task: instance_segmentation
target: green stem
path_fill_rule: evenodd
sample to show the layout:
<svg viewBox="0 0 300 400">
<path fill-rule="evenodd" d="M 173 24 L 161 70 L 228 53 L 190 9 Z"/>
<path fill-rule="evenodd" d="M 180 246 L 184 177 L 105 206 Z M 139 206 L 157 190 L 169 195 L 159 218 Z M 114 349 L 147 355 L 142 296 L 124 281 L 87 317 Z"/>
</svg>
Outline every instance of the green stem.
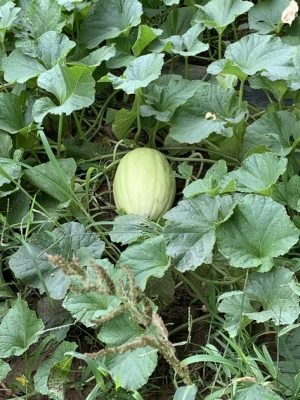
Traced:
<svg viewBox="0 0 300 400">
<path fill-rule="evenodd" d="M 135 135 L 135 142 L 136 144 L 140 136 L 142 128 L 141 125 L 140 106 L 141 108 L 141 93 L 140 89 L 137 89 L 135 93 L 136 101 L 136 108 L 137 116 L 136 114 L 137 126 L 137 131 Z"/>
<path fill-rule="evenodd" d="M 222 57 L 222 33 L 218 33 L 218 59 L 221 59 Z"/>
<path fill-rule="evenodd" d="M 239 108 L 243 107 L 242 106 L 243 98 L 244 90 L 244 86 L 245 80 L 241 80 L 239 92 Z"/>
<path fill-rule="evenodd" d="M 185 79 L 189 79 L 190 75 L 189 66 L 188 57 L 184 57 L 185 63 Z"/>
<path fill-rule="evenodd" d="M 57 157 L 60 158 L 61 152 L 62 138 L 63 124 L 63 120 L 64 116 L 62 113 L 59 117 L 58 135 L 57 144 Z"/>
<path fill-rule="evenodd" d="M 73 112 L 73 115 L 77 129 L 77 132 L 80 139 L 83 139 L 84 135 L 82 130 L 80 121 L 77 116 L 76 112 Z"/>
<path fill-rule="evenodd" d="M 160 121 L 157 120 L 155 126 L 153 130 L 150 134 L 149 137 L 149 144 L 152 148 L 156 148 L 156 135 L 159 127 Z"/>
</svg>

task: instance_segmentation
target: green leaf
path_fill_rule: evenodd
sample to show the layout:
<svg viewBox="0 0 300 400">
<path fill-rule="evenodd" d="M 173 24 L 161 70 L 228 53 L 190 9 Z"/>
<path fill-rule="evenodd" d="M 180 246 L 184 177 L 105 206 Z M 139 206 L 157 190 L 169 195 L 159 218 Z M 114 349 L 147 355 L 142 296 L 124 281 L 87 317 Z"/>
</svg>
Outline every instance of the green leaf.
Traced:
<svg viewBox="0 0 300 400">
<path fill-rule="evenodd" d="M 187 270 L 194 270 L 203 263 L 208 263 L 212 262 L 213 250 L 216 238 L 215 232 L 217 225 L 229 218 L 233 211 L 235 204 L 230 196 L 218 197 L 212 198 L 206 195 L 200 195 L 189 200 L 183 200 L 174 208 L 165 214 L 164 218 L 169 222 L 164 231 L 164 236 L 167 242 L 167 255 L 173 257 L 176 265 L 177 269 L 183 272 Z"/>
<path fill-rule="evenodd" d="M 260 384 L 255 384 L 246 389 L 238 390 L 236 396 L 235 394 L 234 400 L 283 400 L 283 398 L 277 394 L 270 388 L 267 386 Z"/>
<path fill-rule="evenodd" d="M 161 77 L 156 81 L 150 84 L 143 92 L 146 105 L 141 105 L 141 115 L 145 117 L 153 116 L 158 120 L 164 122 L 169 122 L 178 106 L 185 104 L 187 100 L 193 96 L 202 83 L 199 81 L 191 81 L 183 79 L 181 76 L 175 75 L 167 75 Z"/>
<path fill-rule="evenodd" d="M 274 200 L 282 204 L 286 205 L 295 211 L 300 212 L 300 177 L 295 175 L 287 182 L 280 182 L 276 185 L 272 196 Z"/>
<path fill-rule="evenodd" d="M 142 237 L 144 239 L 155 236 L 161 232 L 160 226 L 155 224 L 154 222 L 148 220 L 143 217 L 136 215 L 125 215 L 116 217 L 113 223 L 113 228 L 110 233 L 110 237 L 113 242 L 119 242 L 123 244 L 123 245 L 128 244 L 135 242 Z"/>
<path fill-rule="evenodd" d="M 278 80 L 273 82 L 266 78 L 266 77 L 259 75 L 255 75 L 249 79 L 250 87 L 254 89 L 261 89 L 265 91 L 271 92 L 272 94 L 278 102 L 281 102 L 288 89 L 285 81 L 283 80 Z"/>
<path fill-rule="evenodd" d="M 175 5 L 175 4 L 179 4 L 180 2 L 180 0 L 163 0 L 164 4 L 168 6 Z"/>
<path fill-rule="evenodd" d="M 16 133 L 20 131 L 31 124 L 25 112 L 26 110 L 25 100 L 26 100 L 25 96 L 18 96 L 12 93 L 0 93 L 0 106 L 1 110 L 0 117 L 0 129 L 4 131 L 8 132 L 12 134 Z"/>
<path fill-rule="evenodd" d="M 76 46 L 75 42 L 70 40 L 66 35 L 52 31 L 48 31 L 41 35 L 33 48 L 37 57 L 42 60 L 44 64 L 47 69 L 51 69 L 55 65 L 60 62 L 65 63 L 67 56 L 72 49 Z M 27 55 L 34 57 L 34 55 L 28 54 Z"/>
<path fill-rule="evenodd" d="M 125 353 L 114 356 L 107 361 L 108 369 L 114 380 L 120 386 L 128 390 L 134 391 L 146 384 L 149 378 L 155 369 L 157 364 L 157 351 L 148 346 L 147 347 L 139 348 L 135 350 L 125 352 Z"/>
<path fill-rule="evenodd" d="M 175 35 L 181 36 L 191 27 L 193 19 L 195 15 L 195 7 L 177 7 L 170 11 L 167 16 L 166 20 L 160 27 L 163 31 L 163 37 L 168 38 Z"/>
<path fill-rule="evenodd" d="M 177 389 L 174 397 L 173 400 L 194 400 L 196 399 L 197 391 L 198 390 L 196 385 L 189 385 L 191 386 L 186 386 L 180 387 Z"/>
<path fill-rule="evenodd" d="M 104 324 L 98 336 L 98 338 L 108 346 L 119 346 L 131 342 L 140 336 L 144 333 L 144 329 L 138 324 L 133 320 L 129 314 L 123 314 Z"/>
<path fill-rule="evenodd" d="M 151 27 L 147 25 L 139 25 L 138 30 L 138 35 L 136 41 L 132 47 L 132 50 L 135 57 L 136 57 L 140 56 L 144 49 L 160 35 L 163 31 L 160 29 L 156 29 Z"/>
<path fill-rule="evenodd" d="M 17 7 L 16 6 L 13 1 L 7 1 L 7 2 L 0 6 L 0 41 L 3 43 L 6 32 L 12 28 L 15 24 L 18 18 L 21 8 Z"/>
<path fill-rule="evenodd" d="M 246 13 L 254 4 L 248 1 L 238 0 L 229 0 L 225 1 L 221 0 L 210 0 L 206 5 L 202 6 L 200 4 L 196 17 L 196 21 L 199 21 L 209 28 L 215 28 L 220 34 L 224 31 L 228 25 L 235 21 L 236 18 L 242 14 Z"/>
<path fill-rule="evenodd" d="M 126 138 L 130 131 L 130 129 L 134 122 L 136 121 L 137 117 L 137 104 L 136 100 L 135 100 L 132 105 L 132 106 L 131 110 L 130 110 L 123 108 L 117 111 L 114 117 L 114 119 L 112 125 L 112 130 L 119 140 Z"/>
<path fill-rule="evenodd" d="M 130 62 L 128 66 L 124 72 L 122 76 L 118 77 L 110 73 L 107 74 L 108 79 L 111 81 L 115 89 L 120 89 L 124 90 L 127 94 L 133 94 L 137 89 L 145 87 L 160 76 L 161 71 L 163 64 L 164 54 L 149 54 L 147 55 L 141 56 Z"/>
<path fill-rule="evenodd" d="M 15 303 L 6 314 L 3 319 L 0 326 L 0 357 L 5 358 L 13 356 L 20 356 L 33 344 L 37 342 L 44 328 L 43 322 L 37 318 L 35 312 L 30 310 L 26 302 L 19 297 L 18 297 Z"/>
<path fill-rule="evenodd" d="M 80 43 L 90 49 L 96 47 L 104 40 L 118 37 L 121 33 L 126 32 L 132 27 L 139 25 L 141 21 L 142 9 L 142 4 L 136 0 L 111 0 L 106 2 L 101 1 L 97 2 L 93 13 L 82 23 L 79 35 Z"/>
<path fill-rule="evenodd" d="M 86 67 L 82 66 L 76 66 L 70 67 L 59 65 L 55 65 L 51 70 L 47 71 L 40 75 L 37 82 L 39 87 L 46 90 L 54 95 L 59 101 L 59 107 L 48 97 L 42 97 L 35 102 L 32 113 L 35 121 L 42 122 L 43 118 L 49 113 L 59 115 L 64 114 L 69 115 L 74 111 L 90 106 L 94 102 L 95 96 L 95 81 L 92 75 L 92 71 Z"/>
<path fill-rule="evenodd" d="M 198 54 L 204 52 L 208 50 L 209 46 L 198 40 L 200 33 L 204 30 L 204 26 L 201 24 L 195 24 L 181 36 L 171 36 L 168 40 L 172 41 L 172 51 L 174 54 L 178 54 L 184 57 L 196 56 Z"/>
<path fill-rule="evenodd" d="M 250 276 L 243 293 L 240 291 L 226 292 L 219 297 L 220 304 L 218 308 L 219 311 L 226 314 L 226 322 L 225 327 L 231 337 L 235 337 L 241 327 L 245 326 L 252 321 L 260 323 L 271 320 L 276 325 L 291 324 L 297 319 L 300 312 L 299 301 L 299 297 L 294 291 L 292 287 L 296 281 L 293 272 L 283 267 L 279 267 L 263 274 L 255 272 Z"/>
<path fill-rule="evenodd" d="M 47 359 L 40 365 L 34 377 L 34 382 L 36 391 L 46 396 L 50 399 L 57 400 L 64 400 L 64 384 L 68 379 L 71 367 L 72 359 L 71 355 L 64 355 L 68 352 L 75 351 L 77 347 L 77 343 L 66 342 L 62 342 L 55 351 L 52 356 Z"/>
<path fill-rule="evenodd" d="M 286 111 L 270 112 L 264 113 L 264 115 L 248 126 L 243 140 L 243 153 L 254 151 L 262 146 L 264 149 L 268 149 L 278 156 L 285 156 L 291 152 L 295 140 L 299 140 L 300 136 L 300 121 L 296 113 L 285 110 Z"/>
<path fill-rule="evenodd" d="M 14 153 L 13 159 L 4 158 L 0 158 L 0 188 L 14 180 L 16 180 L 21 177 L 22 173 L 22 171 L 20 165 L 16 162 L 18 162 L 21 155 L 20 151 L 16 150 Z M 0 193 L 0 198 L 1 196 L 1 191 Z M 5 189 L 4 187 L 4 191 L 5 193 Z"/>
<path fill-rule="evenodd" d="M 279 37 L 275 37 L 271 35 L 261 35 L 254 33 L 243 37 L 243 38 L 236 42 L 227 46 L 225 53 L 225 59 L 227 63 L 224 64 L 223 60 L 214 62 L 209 66 L 208 71 L 209 73 L 216 74 L 221 73 L 225 68 L 228 62 L 233 63 L 238 70 L 246 75 L 253 75 L 261 71 L 270 71 L 274 72 L 279 71 L 288 66 L 292 59 L 294 53 L 294 49 L 293 47 L 283 43 Z"/>
<path fill-rule="evenodd" d="M 273 265 L 273 258 L 287 253 L 292 246 L 297 243 L 299 236 L 299 231 L 291 221 L 286 212 L 284 207 L 273 200 L 269 198 L 256 195 L 246 195 L 238 204 L 235 209 L 232 217 L 221 225 L 217 231 L 217 242 L 219 250 L 225 257 L 229 259 L 230 265 L 239 268 L 251 268 L 260 267 L 260 271 L 267 271 L 271 269 Z"/>
<path fill-rule="evenodd" d="M 135 277 L 137 284 L 144 290 L 146 286 L 148 279 L 152 277 L 162 278 L 169 266 L 170 265 L 168 257 L 166 254 L 166 245 L 165 240 L 162 235 L 154 238 L 147 239 L 141 243 L 130 245 L 121 255 L 119 261 L 120 265 L 127 265 L 132 271 Z"/>
<path fill-rule="evenodd" d="M 4 78 L 7 82 L 12 83 L 25 83 L 30 79 L 38 76 L 42 73 L 46 71 L 45 67 L 37 60 L 26 55 L 21 52 L 20 50 L 16 49 L 10 53 L 10 55 L 2 60 L 2 68 L 4 72 Z"/>
<path fill-rule="evenodd" d="M 4 361 L 2 360 L 0 360 L 0 383 L 3 382 L 6 377 L 11 370 L 10 365 Z"/>
<path fill-rule="evenodd" d="M 238 99 L 233 89 L 224 89 L 216 85 L 204 83 L 197 90 L 194 96 L 189 99 L 185 104 L 176 110 L 172 122 L 172 126 L 170 130 L 170 136 L 177 141 L 181 143 L 188 143 L 190 144 L 197 143 L 208 137 L 212 133 L 216 133 L 225 136 L 232 136 L 232 131 L 231 124 L 239 123 L 244 117 L 246 113 L 246 108 L 244 102 L 241 108 L 239 105 Z"/>
<path fill-rule="evenodd" d="M 276 29 L 282 25 L 281 19 L 282 13 L 290 3 L 290 0 L 264 0 L 257 4 L 250 10 L 248 15 L 249 25 L 250 29 L 255 30 L 262 34 L 266 34 L 278 30 Z"/>
<path fill-rule="evenodd" d="M 261 154 L 253 154 L 244 160 L 240 168 L 229 173 L 226 177 L 230 180 L 235 180 L 237 184 L 236 189 L 238 191 L 252 193 L 256 193 L 264 195 L 270 195 L 273 186 L 285 171 L 287 166 L 287 159 L 278 157 L 272 153 L 263 153 Z"/>
<path fill-rule="evenodd" d="M 232 192 L 236 190 L 236 185 L 234 181 L 227 178 L 227 166 L 225 160 L 218 160 L 212 167 L 208 169 L 203 179 L 199 179 L 186 186 L 183 191 L 184 196 L 187 198 L 191 198 L 197 195 L 206 193 L 212 196 Z"/>
<path fill-rule="evenodd" d="M 56 167 L 54 166 L 52 162 L 49 162 L 41 164 L 26 170 L 25 175 L 32 184 L 46 193 L 50 196 L 56 199 L 62 203 L 70 201 L 70 193 L 66 192 L 65 188 L 66 184 L 71 188 L 71 183 L 73 178 L 74 178 L 77 167 L 76 161 L 72 158 L 63 159 L 57 160 L 58 165 L 63 175 L 63 183 L 62 178 L 58 175 Z"/>
<path fill-rule="evenodd" d="M 87 232 L 83 226 L 76 222 L 71 222 L 62 225 L 51 232 L 40 232 L 32 235 L 28 243 L 25 242 L 10 258 L 9 265 L 16 277 L 22 280 L 29 285 L 38 289 L 42 294 L 47 290 L 53 299 L 63 299 L 70 284 L 70 278 L 64 275 L 62 268 L 51 263 L 48 259 L 48 255 L 59 255 L 63 257 L 67 260 L 71 260 L 73 256 L 78 258 L 82 267 L 88 264 L 90 258 L 100 258 L 104 249 L 104 243 L 100 240 L 96 234 Z"/>
<path fill-rule="evenodd" d="M 115 296 L 107 295 L 100 295 L 96 292 L 91 291 L 81 294 L 73 293 L 69 293 L 66 297 L 63 303 L 63 307 L 70 312 L 72 316 L 86 326 L 91 327 L 95 325 L 93 321 L 107 315 L 115 309 L 120 303 L 119 299 Z"/>
<path fill-rule="evenodd" d="M 29 32 L 31 36 L 35 38 L 39 38 L 42 34 L 46 32 L 51 31 L 61 32 L 67 20 L 63 17 L 61 8 L 56 0 L 33 0 L 29 2 L 29 5 L 22 20 L 24 32 Z"/>
<path fill-rule="evenodd" d="M 104 61 L 110 60 L 116 53 L 114 46 L 102 46 L 102 47 L 96 50 L 89 53 L 89 55 L 78 61 L 75 61 L 68 64 L 83 65 L 90 67 L 94 67 L 98 66 Z"/>
</svg>

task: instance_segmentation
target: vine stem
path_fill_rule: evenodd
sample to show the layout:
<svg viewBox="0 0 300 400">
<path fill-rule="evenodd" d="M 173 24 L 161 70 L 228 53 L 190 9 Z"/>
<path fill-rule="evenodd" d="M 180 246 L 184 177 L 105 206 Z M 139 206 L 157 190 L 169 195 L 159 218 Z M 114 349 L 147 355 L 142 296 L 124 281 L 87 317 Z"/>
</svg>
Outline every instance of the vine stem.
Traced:
<svg viewBox="0 0 300 400">
<path fill-rule="evenodd" d="M 244 86 L 245 80 L 243 80 L 245 79 L 241 80 L 239 92 L 239 108 L 243 107 L 242 106 L 243 98 L 244 90 Z"/>
<path fill-rule="evenodd" d="M 185 63 L 185 79 L 189 79 L 190 78 L 190 74 L 189 67 L 188 57 L 184 57 Z"/>
<path fill-rule="evenodd" d="M 222 57 L 222 33 L 218 33 L 218 59 L 221 59 Z"/>
<path fill-rule="evenodd" d="M 58 135 L 57 144 L 57 157 L 60 158 L 61 152 L 62 138 L 63 124 L 64 114 L 61 114 L 59 117 Z"/>
<path fill-rule="evenodd" d="M 141 107 L 141 94 L 140 89 L 137 89 L 135 93 L 136 100 L 137 114 L 136 118 L 137 122 L 137 131 L 135 135 L 135 142 L 137 143 L 138 140 L 140 136 L 142 127 L 141 126 L 140 105 Z"/>
</svg>

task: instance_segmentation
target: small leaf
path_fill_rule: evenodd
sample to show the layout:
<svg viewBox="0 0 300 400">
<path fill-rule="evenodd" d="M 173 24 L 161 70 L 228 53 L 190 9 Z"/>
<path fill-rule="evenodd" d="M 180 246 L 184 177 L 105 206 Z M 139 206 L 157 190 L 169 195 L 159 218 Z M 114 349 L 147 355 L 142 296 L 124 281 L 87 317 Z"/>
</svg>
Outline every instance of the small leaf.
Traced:
<svg viewBox="0 0 300 400">
<path fill-rule="evenodd" d="M 187 31 L 181 36 L 171 36 L 168 40 L 172 41 L 172 51 L 174 54 L 178 54 L 184 57 L 196 56 L 196 55 L 208 50 L 209 46 L 198 40 L 200 33 L 204 30 L 204 26 L 201 24 L 195 24 Z"/>
<path fill-rule="evenodd" d="M 84 65 L 90 67 L 94 67 L 98 66 L 103 62 L 109 60 L 114 56 L 115 56 L 116 52 L 115 48 L 112 46 L 102 46 L 102 47 L 96 50 L 89 53 L 89 55 L 78 61 L 75 61 L 67 64 Z"/>
<path fill-rule="evenodd" d="M 298 212 L 300 212 L 300 177 L 295 175 L 287 182 L 279 182 L 275 187 L 273 194 L 273 199 L 278 202 L 285 205 Z"/>
<path fill-rule="evenodd" d="M 25 96 L 18 96 L 12 93 L 0 93 L 0 105 L 1 109 L 0 120 L 0 129 L 9 133 L 14 134 L 20 131 L 26 127 L 30 125 L 30 121 L 26 121 L 25 109 L 26 111 L 25 100 L 26 100 Z"/>
<path fill-rule="evenodd" d="M 283 400 L 283 398 L 277 394 L 270 388 L 264 385 L 258 384 L 254 384 L 256 385 L 252 385 L 248 388 L 240 390 L 238 390 L 236 395 L 233 400 Z"/>
<path fill-rule="evenodd" d="M 174 397 L 173 400 L 194 400 L 196 399 L 197 391 L 197 386 L 195 385 L 192 385 L 188 386 L 184 386 L 177 389 Z"/>
<path fill-rule="evenodd" d="M 65 342 L 61 342 L 58 347 L 52 356 L 47 359 L 40 365 L 34 377 L 35 388 L 37 392 L 42 394 L 53 400 L 64 400 L 64 389 L 63 384 L 67 381 L 70 371 L 72 361 L 72 357 L 69 355 L 65 355 L 65 353 L 75 351 L 77 347 L 77 343 Z"/>
<path fill-rule="evenodd" d="M 20 356 L 33 344 L 37 342 L 44 328 L 43 322 L 37 318 L 35 312 L 30 310 L 26 302 L 19 297 L 18 298 L 15 303 L 6 314 L 3 319 L 0 326 L 0 357 L 5 358 L 13 356 Z"/>
<path fill-rule="evenodd" d="M 5 37 L 6 31 L 10 30 L 15 24 L 18 18 L 21 8 L 17 7 L 16 6 L 13 1 L 8 1 L 1 5 L 0 8 L 0 41 L 3 42 Z"/>
<path fill-rule="evenodd" d="M 225 257 L 229 259 L 230 265 L 239 268 L 252 268 L 259 267 L 263 271 L 267 271 L 271 269 L 273 265 L 273 258 L 287 253 L 292 246 L 297 243 L 299 236 L 299 232 L 288 216 L 283 206 L 269 198 L 256 195 L 246 195 L 237 205 L 231 218 L 223 223 L 218 229 L 217 234 L 217 241 L 219 250 Z"/>
<path fill-rule="evenodd" d="M 149 83 L 158 78 L 160 75 L 163 64 L 164 54 L 147 54 L 147 55 L 141 56 L 130 62 L 128 66 L 124 72 L 122 76 L 118 77 L 110 73 L 107 74 L 108 79 L 111 81 L 115 89 L 123 89 L 126 93 L 131 94 L 135 93 L 136 90 L 140 88 L 147 87 Z"/>
<path fill-rule="evenodd" d="M 160 29 L 156 29 L 146 25 L 141 24 L 143 25 L 139 25 L 138 30 L 138 35 L 136 41 L 132 47 L 132 50 L 135 57 L 136 57 L 140 56 L 144 49 L 160 35 L 163 31 Z"/>
<path fill-rule="evenodd" d="M 53 94 L 59 101 L 60 105 L 56 106 L 50 98 L 42 97 L 35 102 L 32 113 L 35 121 L 42 122 L 43 118 L 49 113 L 59 115 L 64 114 L 69 115 L 74 111 L 90 106 L 94 102 L 95 92 L 95 82 L 92 76 L 92 71 L 84 66 L 75 66 L 71 67 L 56 65 L 50 70 L 40 75 L 37 82 L 38 86 Z"/>
<path fill-rule="evenodd" d="M 93 14 L 86 18 L 81 27 L 79 34 L 80 43 L 90 49 L 95 47 L 105 40 L 117 37 L 123 32 L 127 31 L 132 27 L 139 25 L 141 21 L 142 9 L 142 4 L 136 0 L 112 0 L 108 1 L 98 1 L 95 7 Z"/>
<path fill-rule="evenodd" d="M 4 361 L 2 360 L 0 360 L 0 383 L 3 382 L 6 377 L 11 370 L 10 365 Z"/>
<path fill-rule="evenodd" d="M 148 279 L 152 277 L 162 278 L 169 266 L 169 260 L 166 254 L 166 244 L 163 235 L 148 239 L 140 243 L 129 246 L 121 255 L 119 261 L 120 265 L 127 265 L 132 271 L 135 277 L 137 284 L 144 290 L 146 286 Z"/>
</svg>

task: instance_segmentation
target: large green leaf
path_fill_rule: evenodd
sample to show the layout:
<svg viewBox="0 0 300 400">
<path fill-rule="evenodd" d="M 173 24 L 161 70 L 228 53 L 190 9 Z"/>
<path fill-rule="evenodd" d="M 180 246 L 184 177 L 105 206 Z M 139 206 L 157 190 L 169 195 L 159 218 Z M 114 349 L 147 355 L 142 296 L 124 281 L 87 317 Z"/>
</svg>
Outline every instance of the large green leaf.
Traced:
<svg viewBox="0 0 300 400">
<path fill-rule="evenodd" d="M 60 105 L 58 107 L 49 97 L 43 97 L 37 100 L 33 107 L 33 116 L 36 122 L 42 122 L 43 118 L 49 113 L 59 115 L 64 114 L 69 115 L 74 111 L 90 106 L 94 102 L 95 96 L 95 81 L 92 75 L 92 71 L 88 68 L 83 66 L 77 66 L 69 67 L 56 64 L 52 69 L 41 74 L 38 79 L 38 86 L 53 94 L 58 100 Z"/>
<path fill-rule="evenodd" d="M 194 96 L 189 99 L 185 104 L 177 109 L 172 120 L 172 126 L 170 130 L 170 136 L 177 141 L 181 143 L 197 143 L 206 138 L 212 133 L 216 133 L 225 136 L 231 136 L 233 132 L 230 125 L 240 122 L 244 117 L 246 113 L 246 107 L 244 102 L 240 108 L 238 99 L 233 89 L 224 89 L 219 86 L 206 83 L 202 83 L 196 92 Z"/>
<path fill-rule="evenodd" d="M 77 256 L 82 266 L 88 265 L 90 258 L 100 258 L 104 249 L 104 243 L 98 239 L 97 235 L 86 231 L 82 225 L 76 222 L 71 222 L 65 224 L 51 232 L 40 232 L 32 235 L 28 243 L 24 243 L 12 256 L 9 263 L 10 267 L 16 276 L 32 287 L 38 288 L 41 294 L 47 290 L 53 299 L 63 299 L 70 284 L 70 278 L 63 273 L 62 268 L 51 263 L 48 259 L 48 255 L 59 255 L 63 257 L 68 261 Z"/>
<path fill-rule="evenodd" d="M 41 164 L 26 170 L 25 175 L 32 184 L 46 193 L 50 196 L 56 199 L 62 203 L 70 201 L 70 192 L 66 190 L 66 184 L 70 189 L 72 179 L 74 178 L 77 167 L 75 160 L 72 158 L 67 158 L 65 159 L 57 160 L 57 164 L 60 169 L 63 178 L 58 175 L 56 167 L 52 162 L 49 162 Z"/>
<path fill-rule="evenodd" d="M 65 355 L 65 353 L 75 351 L 78 345 L 74 342 L 61 342 L 52 356 L 47 359 L 40 365 L 34 377 L 35 388 L 37 392 L 42 394 L 46 396 L 50 399 L 57 400 L 64 400 L 64 384 L 68 380 L 71 368 L 72 358 L 70 355 Z"/>
<path fill-rule="evenodd" d="M 38 76 L 42 73 L 46 71 L 46 69 L 38 60 L 23 54 L 18 48 L 10 53 L 10 55 L 2 60 L 2 66 L 4 73 L 4 78 L 7 82 L 14 83 L 25 83 L 30 79 Z"/>
<path fill-rule="evenodd" d="M 0 93 L 0 106 L 1 110 L 0 117 L 0 129 L 7 132 L 13 134 L 18 132 L 31 124 L 31 120 L 26 112 L 26 107 L 25 103 L 26 99 L 25 96 L 18 96 L 12 93 Z"/>
<path fill-rule="evenodd" d="M 232 266 L 239 268 L 251 268 L 260 267 L 260 271 L 267 271 L 271 269 L 273 265 L 273 258 L 287 253 L 292 246 L 297 243 L 299 236 L 299 231 L 293 224 L 287 214 L 284 207 L 270 198 L 254 195 L 246 195 L 238 204 L 234 211 L 233 216 L 219 227 L 217 233 L 217 243 L 220 251 L 229 261 Z"/>
<path fill-rule="evenodd" d="M 173 400 L 195 400 L 196 398 L 197 392 L 198 390 L 196 385 L 189 385 L 191 386 L 186 386 L 180 387 L 177 389 Z"/>
<path fill-rule="evenodd" d="M 212 262 L 213 250 L 216 238 L 215 232 L 217 225 L 229 218 L 233 211 L 235 204 L 230 196 L 218 197 L 212 198 L 206 195 L 200 195 L 191 199 L 182 201 L 174 208 L 165 214 L 164 218 L 170 223 L 166 226 L 164 233 L 167 243 L 167 255 L 173 257 L 177 268 L 183 272 L 187 270 L 194 270 L 203 263 L 208 263 Z"/>
<path fill-rule="evenodd" d="M 298 317 L 300 312 L 299 301 L 299 297 L 295 292 L 293 288 L 296 282 L 293 272 L 283 267 L 280 267 L 263 274 L 259 273 L 252 273 L 247 282 L 244 291 L 240 291 L 226 292 L 219 297 L 220 304 L 218 308 L 219 311 L 226 314 L 226 322 L 225 327 L 232 337 L 236 336 L 240 328 L 251 321 L 255 321 L 259 323 L 271 321 L 276 325 L 292 324 Z"/>
<path fill-rule="evenodd" d="M 122 76 L 116 76 L 111 73 L 107 73 L 107 79 L 112 82 L 115 89 L 120 89 L 124 90 L 127 94 L 133 94 L 137 89 L 147 87 L 149 83 L 157 79 L 160 75 L 163 66 L 163 62 L 164 54 L 148 54 L 139 57 L 129 63 L 127 67 Z"/>
<path fill-rule="evenodd" d="M 249 12 L 248 16 L 250 29 L 255 30 L 262 34 L 266 34 L 276 30 L 278 26 L 282 25 L 281 19 L 282 13 L 290 3 L 290 0 L 265 0 L 256 4 Z"/>
<path fill-rule="evenodd" d="M 145 331 L 139 324 L 132 319 L 130 315 L 126 313 L 116 317 L 112 320 L 104 324 L 98 336 L 98 338 L 108 346 L 119 346 L 131 342 L 143 334 Z"/>
<path fill-rule="evenodd" d="M 115 381 L 120 386 L 128 390 L 134 391 L 146 384 L 157 365 L 157 351 L 148 346 L 149 347 L 138 348 L 134 350 L 125 352 L 125 353 L 114 356 L 107 360 L 107 366 L 110 373 Z"/>
<path fill-rule="evenodd" d="M 81 26 L 79 37 L 80 42 L 88 48 L 93 48 L 100 44 L 103 40 L 114 38 L 127 31 L 132 27 L 139 25 L 141 21 L 142 9 L 142 4 L 137 0 L 112 0 L 108 1 L 99 1 L 97 2 L 93 13 L 85 20 Z"/>
<path fill-rule="evenodd" d="M 3 319 L 0 326 L 0 357 L 5 358 L 13 356 L 20 356 L 33 344 L 37 342 L 44 328 L 43 322 L 37 318 L 35 312 L 30 310 L 26 302 L 19 297 L 18 298 L 15 303 L 6 314 Z"/>
<path fill-rule="evenodd" d="M 54 65 L 60 62 L 65 63 L 68 53 L 76 46 L 75 42 L 70 40 L 66 35 L 53 31 L 48 31 L 43 34 L 34 42 L 26 42 L 21 48 L 22 52 L 27 55 L 34 58 L 36 57 L 41 60 L 47 69 L 51 69 Z M 25 48 L 30 44 L 30 47 Z"/>
<path fill-rule="evenodd" d="M 218 74 L 224 71 L 228 73 L 236 74 L 238 77 L 240 74 L 253 75 L 260 71 L 266 71 L 270 70 L 274 75 L 278 70 L 281 74 L 282 69 L 287 67 L 292 60 L 294 53 L 294 49 L 293 47 L 283 43 L 280 38 L 269 35 L 262 35 L 254 33 L 243 37 L 243 38 L 227 47 L 225 53 L 225 60 L 221 60 L 214 62 L 209 66 L 208 71 L 213 74 Z"/>
<path fill-rule="evenodd" d="M 61 32 L 66 22 L 66 18 L 63 16 L 61 7 L 56 0 L 33 0 L 29 2 L 29 5 L 22 20 L 22 24 L 23 32 L 29 32 L 31 37 L 32 36 L 37 39 L 45 32 L 52 31 Z"/>
<path fill-rule="evenodd" d="M 163 236 L 157 236 L 157 237 L 148 239 L 140 243 L 131 245 L 121 254 L 119 262 L 122 265 L 127 265 L 132 270 L 138 285 L 144 290 L 147 284 L 147 280 L 151 277 L 162 278 L 170 264 L 168 256 L 166 254 L 166 244 Z"/>
<path fill-rule="evenodd" d="M 264 113 L 262 117 L 258 118 L 255 122 L 249 125 L 246 130 L 243 141 L 243 153 L 254 151 L 261 148 L 270 150 L 279 156 L 284 156 L 290 153 L 295 140 L 300 140 L 300 120 L 296 113 L 285 110 L 286 111 L 268 112 Z"/>
<path fill-rule="evenodd" d="M 253 154 L 244 160 L 240 168 L 231 172 L 227 175 L 227 179 L 236 181 L 236 189 L 241 192 L 256 193 L 265 195 L 269 195 L 273 186 L 286 169 L 288 160 L 285 158 L 280 158 L 273 154 L 274 153 L 269 153 Z"/>
<path fill-rule="evenodd" d="M 136 57 L 140 56 L 144 49 L 160 35 L 163 31 L 160 29 L 156 29 L 151 27 L 147 25 L 139 25 L 137 38 L 133 46 L 132 47 L 132 51 L 135 57 Z"/>
<path fill-rule="evenodd" d="M 201 22 L 210 28 L 215 28 L 218 32 L 222 33 L 226 28 L 230 24 L 240 15 L 246 13 L 254 4 L 248 1 L 238 0 L 210 0 L 205 6 L 200 5 L 196 16 L 196 20 Z"/>
<path fill-rule="evenodd" d="M 144 95 L 146 104 L 141 106 L 141 114 L 146 117 L 153 116 L 158 120 L 164 122 L 170 121 L 175 111 L 179 106 L 184 104 L 187 100 L 193 96 L 202 83 L 199 81 L 191 81 L 183 79 L 181 76 L 173 75 L 168 75 L 160 77 L 157 81 L 150 84 L 144 91 Z"/>
</svg>

